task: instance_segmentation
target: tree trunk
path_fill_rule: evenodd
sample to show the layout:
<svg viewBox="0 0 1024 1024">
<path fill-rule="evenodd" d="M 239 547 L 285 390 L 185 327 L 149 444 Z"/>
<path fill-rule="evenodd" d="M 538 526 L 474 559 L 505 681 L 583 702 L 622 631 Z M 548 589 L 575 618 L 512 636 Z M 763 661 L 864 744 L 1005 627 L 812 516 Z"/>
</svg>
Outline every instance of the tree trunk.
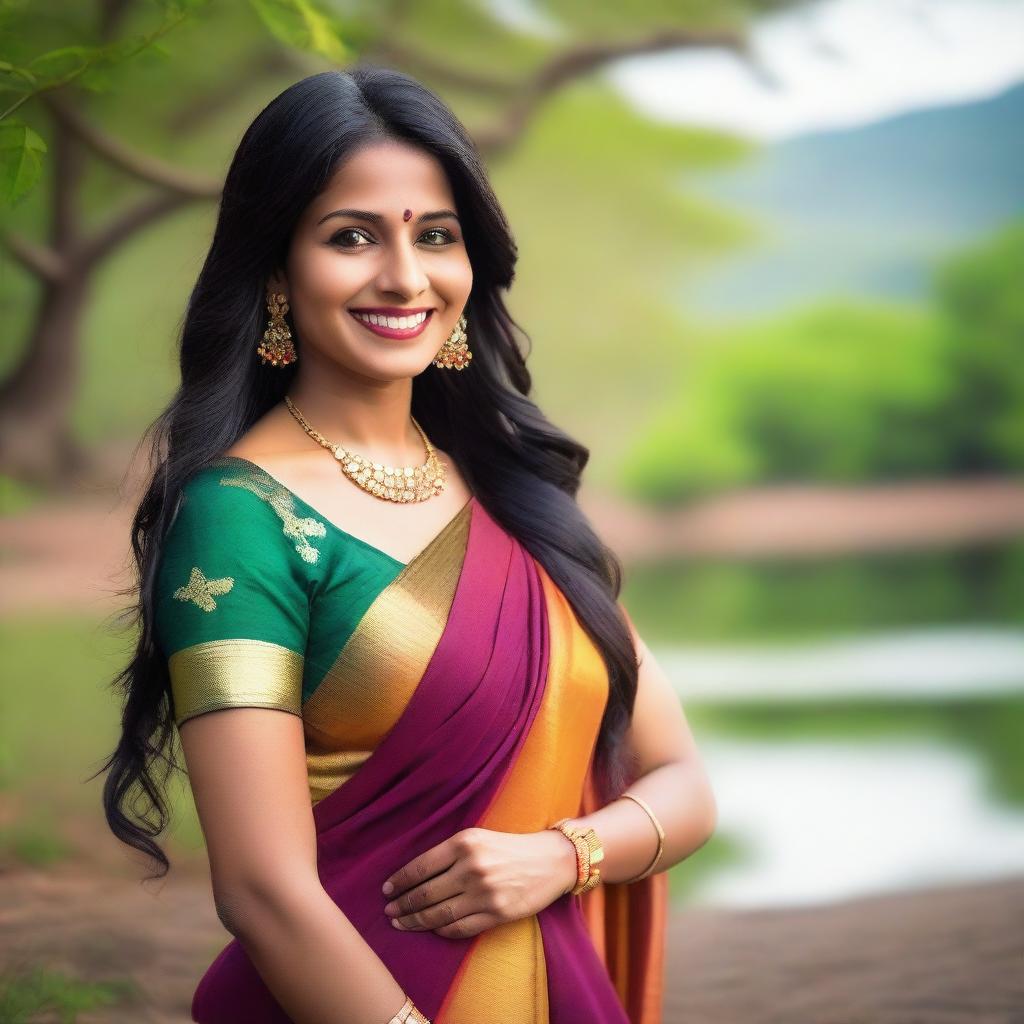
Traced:
<svg viewBox="0 0 1024 1024">
<path fill-rule="evenodd" d="M 91 463 L 84 448 L 72 437 L 71 410 L 78 387 L 80 364 L 80 336 L 92 267 L 75 260 L 75 249 L 80 236 L 78 198 L 84 155 L 79 144 L 59 121 L 53 123 L 53 214 L 49 240 L 63 270 L 54 279 L 45 281 L 37 304 L 37 315 L 21 361 L 0 388 L 0 471 L 20 479 L 59 488 L 71 485 L 73 476 Z"/>
<path fill-rule="evenodd" d="M 22 361 L 0 388 L 0 471 L 35 483 L 59 486 L 61 479 L 84 468 L 88 461 L 72 434 L 71 413 L 77 391 L 80 365 L 80 332 L 88 290 L 87 275 L 77 272 L 68 278 L 44 285 L 38 301 L 36 320 Z"/>
</svg>

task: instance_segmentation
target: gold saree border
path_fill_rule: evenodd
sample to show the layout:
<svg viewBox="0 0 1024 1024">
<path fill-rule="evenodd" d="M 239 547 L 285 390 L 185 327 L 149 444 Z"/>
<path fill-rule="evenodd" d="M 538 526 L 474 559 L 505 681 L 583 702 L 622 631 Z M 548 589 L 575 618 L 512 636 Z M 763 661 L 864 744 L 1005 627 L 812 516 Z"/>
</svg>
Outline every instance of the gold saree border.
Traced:
<svg viewBox="0 0 1024 1024">
<path fill-rule="evenodd" d="M 302 707 L 306 737 L 306 757 L 312 803 L 318 802 L 351 778 L 402 715 L 421 680 L 439 642 L 450 613 L 466 553 L 473 504 L 470 500 L 372 602 L 320 683 Z"/>
<path fill-rule="evenodd" d="M 298 715 L 302 714 L 303 655 L 281 645 L 261 640 L 236 638 L 208 641 L 188 646 L 171 655 L 168 664 L 176 726 L 200 714 L 229 707 L 244 706 L 280 709 Z"/>
</svg>

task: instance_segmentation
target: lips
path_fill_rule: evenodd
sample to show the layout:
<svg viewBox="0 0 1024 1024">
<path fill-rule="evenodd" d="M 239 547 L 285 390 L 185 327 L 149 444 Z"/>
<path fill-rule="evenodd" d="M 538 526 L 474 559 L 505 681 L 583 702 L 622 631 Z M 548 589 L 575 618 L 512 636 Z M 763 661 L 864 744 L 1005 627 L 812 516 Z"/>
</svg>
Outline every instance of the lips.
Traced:
<svg viewBox="0 0 1024 1024">
<path fill-rule="evenodd" d="M 406 328 L 391 328 L 384 325 L 372 324 L 362 319 L 355 314 L 359 312 L 371 312 L 383 315 L 411 315 L 425 310 L 402 310 L 401 313 L 395 312 L 387 312 L 381 308 L 372 310 L 348 310 L 354 321 L 367 330 L 379 336 L 395 339 L 406 339 L 415 337 L 422 333 L 431 319 L 433 310 L 426 310 L 426 316 L 420 324 Z"/>
</svg>

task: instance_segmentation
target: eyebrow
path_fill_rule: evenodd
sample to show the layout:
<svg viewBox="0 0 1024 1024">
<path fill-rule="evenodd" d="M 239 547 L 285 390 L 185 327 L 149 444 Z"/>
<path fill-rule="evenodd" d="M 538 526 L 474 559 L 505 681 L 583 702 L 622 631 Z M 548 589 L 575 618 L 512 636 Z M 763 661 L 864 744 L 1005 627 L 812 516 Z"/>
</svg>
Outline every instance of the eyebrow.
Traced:
<svg viewBox="0 0 1024 1024">
<path fill-rule="evenodd" d="M 379 225 L 383 223 L 385 219 L 380 213 L 355 209 L 340 209 L 328 213 L 317 222 L 317 226 L 334 217 L 345 217 L 364 220 Z M 428 220 L 449 218 L 459 222 L 459 218 L 454 211 L 447 209 L 427 212 L 421 215 L 416 219 L 417 223 Z"/>
</svg>

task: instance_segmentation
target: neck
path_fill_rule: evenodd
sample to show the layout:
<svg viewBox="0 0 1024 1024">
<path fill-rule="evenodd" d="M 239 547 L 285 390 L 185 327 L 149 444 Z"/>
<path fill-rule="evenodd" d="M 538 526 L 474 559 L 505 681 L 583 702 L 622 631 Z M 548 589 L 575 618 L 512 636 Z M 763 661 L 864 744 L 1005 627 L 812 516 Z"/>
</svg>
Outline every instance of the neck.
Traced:
<svg viewBox="0 0 1024 1024">
<path fill-rule="evenodd" d="M 393 465 L 419 465 L 425 458 L 424 444 L 412 421 L 411 410 L 412 379 L 406 378 L 390 381 L 342 380 L 328 373 L 304 375 L 300 373 L 287 394 L 308 424 L 330 442 L 373 460 Z M 304 427 L 285 406 L 284 414 L 291 420 L 298 435 L 305 435 Z M 307 435 L 309 446 L 319 443 Z"/>
</svg>

